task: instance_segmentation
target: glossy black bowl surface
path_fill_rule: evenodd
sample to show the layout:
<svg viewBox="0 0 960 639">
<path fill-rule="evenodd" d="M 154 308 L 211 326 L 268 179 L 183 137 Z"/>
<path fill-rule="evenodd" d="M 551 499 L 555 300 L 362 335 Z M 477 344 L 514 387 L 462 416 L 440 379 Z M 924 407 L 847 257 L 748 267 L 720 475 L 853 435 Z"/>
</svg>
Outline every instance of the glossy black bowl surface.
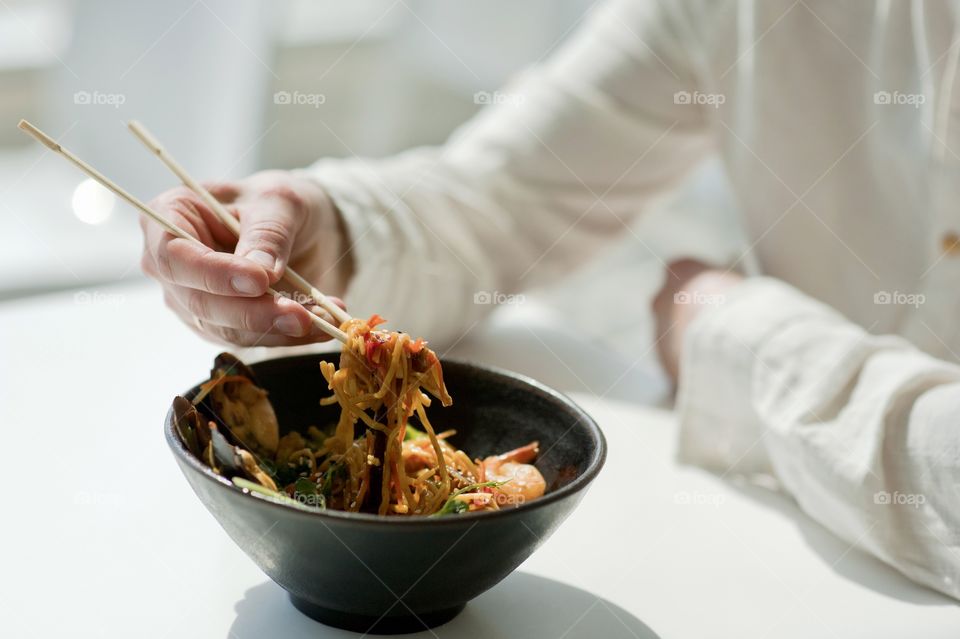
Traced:
<svg viewBox="0 0 960 639">
<path fill-rule="evenodd" d="M 248 495 L 195 458 L 175 435 L 172 410 L 165 421 L 165 437 L 191 487 L 233 540 L 273 580 L 288 591 L 295 607 L 323 623 L 361 632 L 390 633 L 422 630 L 451 620 L 467 602 L 501 581 L 531 554 L 572 511 L 604 463 L 606 451 L 603 435 L 592 419 L 568 398 L 524 376 L 448 359 L 443 363 L 446 382 L 455 404 L 443 409 L 437 402 L 427 411 L 436 430 L 457 429 L 450 441 L 474 458 L 500 453 L 538 439 L 541 453 L 535 464 L 547 480 L 547 495 L 521 506 L 496 512 L 439 517 L 388 517 L 332 511 L 307 512 Z M 316 354 L 267 360 L 252 366 L 260 384 L 268 390 L 283 431 L 336 422 L 338 407 L 320 407 L 317 401 L 327 393 L 318 362 L 333 356 Z M 183 394 L 190 398 L 196 387 Z"/>
</svg>

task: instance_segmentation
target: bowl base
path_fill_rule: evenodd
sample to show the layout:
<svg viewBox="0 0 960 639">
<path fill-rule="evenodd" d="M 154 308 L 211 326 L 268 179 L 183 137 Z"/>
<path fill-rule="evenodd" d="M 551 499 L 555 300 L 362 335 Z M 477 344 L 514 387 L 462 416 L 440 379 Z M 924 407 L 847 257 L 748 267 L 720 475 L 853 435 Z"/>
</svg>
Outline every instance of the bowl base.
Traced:
<svg viewBox="0 0 960 639">
<path fill-rule="evenodd" d="M 320 606 L 300 597 L 290 594 L 291 603 L 302 613 L 319 622 L 329 626 L 366 634 L 403 634 L 423 631 L 446 623 L 458 615 L 464 608 L 465 604 L 442 610 L 414 615 L 393 615 L 378 617 L 351 613 Z M 407 610 L 398 604 L 399 609 Z"/>
</svg>

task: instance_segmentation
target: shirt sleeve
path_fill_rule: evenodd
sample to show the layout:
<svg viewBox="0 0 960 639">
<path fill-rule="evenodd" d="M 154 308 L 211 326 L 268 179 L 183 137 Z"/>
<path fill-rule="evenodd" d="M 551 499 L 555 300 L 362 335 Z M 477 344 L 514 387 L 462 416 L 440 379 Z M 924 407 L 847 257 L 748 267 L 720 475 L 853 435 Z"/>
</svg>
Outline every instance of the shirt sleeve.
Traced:
<svg viewBox="0 0 960 639">
<path fill-rule="evenodd" d="M 685 339 L 678 399 L 680 427 L 679 459 L 725 474 L 773 477 L 809 515 L 846 540 L 867 550 L 914 580 L 960 599 L 960 440 L 956 425 L 960 412 L 960 367 L 931 358 L 898 337 L 872 335 L 829 308 L 774 279 L 755 278 L 736 286 L 728 296 L 694 320 Z"/>
<path fill-rule="evenodd" d="M 389 159 L 323 160 L 305 171 L 329 193 L 345 220 L 356 270 L 345 300 L 356 315 L 378 310 L 394 324 L 441 342 L 453 341 L 482 314 L 492 296 L 552 280 L 591 257 L 608 240 L 622 233 L 647 200 L 677 182 L 706 155 L 713 142 L 703 107 L 681 98 L 695 89 L 696 77 L 687 53 L 682 16 L 676 14 L 670 2 L 617 2 L 603 7 L 552 59 L 521 75 L 513 84 L 479 99 L 492 103 L 441 147 L 416 149 Z"/>
</svg>

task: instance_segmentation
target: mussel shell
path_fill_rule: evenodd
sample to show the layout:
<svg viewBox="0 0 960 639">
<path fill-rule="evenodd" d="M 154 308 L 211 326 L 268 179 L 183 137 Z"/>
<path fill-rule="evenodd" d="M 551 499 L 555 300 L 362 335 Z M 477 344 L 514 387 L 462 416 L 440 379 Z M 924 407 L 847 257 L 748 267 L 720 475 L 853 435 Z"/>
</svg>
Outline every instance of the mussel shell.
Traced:
<svg viewBox="0 0 960 639">
<path fill-rule="evenodd" d="M 255 456 L 244 448 L 230 444 L 212 421 L 209 426 L 214 458 L 219 467 L 218 472 L 226 477 L 240 476 L 268 487 L 272 490 L 277 490 L 277 486 L 269 478 L 269 474 L 260 467 Z M 245 463 L 244 456 L 253 468 L 249 468 Z"/>
<path fill-rule="evenodd" d="M 200 458 L 205 445 L 201 440 L 200 433 L 206 430 L 198 412 L 191 402 L 178 394 L 173 401 L 173 409 L 177 433 L 183 443 L 196 457 Z"/>
<path fill-rule="evenodd" d="M 209 397 L 202 400 L 196 407 L 204 424 L 212 423 L 223 428 L 217 432 L 221 439 L 225 439 L 230 445 L 243 445 L 243 443 L 234 435 L 229 427 L 217 413 L 210 401 Z M 207 443 L 211 441 L 212 430 L 209 427 L 199 428 L 199 437 L 201 449 L 205 449 Z"/>
<path fill-rule="evenodd" d="M 242 463 L 235 451 L 235 447 L 228 441 L 212 421 L 209 426 L 209 431 L 211 439 L 214 458 L 220 467 L 220 471 L 224 476 L 231 477 L 243 473 Z"/>
<path fill-rule="evenodd" d="M 210 380 L 225 375 L 235 375 L 248 378 L 257 386 L 257 380 L 251 368 L 234 355 L 228 352 L 221 352 L 215 359 L 210 375 Z M 212 405 L 208 396 L 201 401 L 196 407 L 201 414 L 203 423 L 211 421 L 220 425 L 225 424 Z M 201 450 L 205 449 L 207 444 L 210 440 L 208 428 L 199 428 Z M 243 445 L 227 427 L 226 432 L 220 433 L 221 437 L 226 438 L 227 442 L 234 445 Z"/>
<path fill-rule="evenodd" d="M 257 475 L 245 468 L 239 450 L 250 452 L 216 413 L 208 397 L 197 404 L 181 396 L 175 396 L 173 403 L 173 409 L 177 434 L 190 452 L 205 463 L 210 464 L 209 452 L 212 452 L 212 462 L 217 466 L 213 469 L 228 478 L 239 475 L 258 482 L 263 483 Z M 257 384 L 256 377 L 248 366 L 231 354 L 224 352 L 217 356 L 211 374 L 211 379 L 225 375 L 235 375 L 245 377 Z"/>
<path fill-rule="evenodd" d="M 252 381 L 255 385 L 259 386 L 257 379 L 252 369 L 234 355 L 228 352 L 222 352 L 214 359 L 214 367 L 211 371 L 211 378 L 214 378 L 225 373 L 231 375 L 237 375 L 246 377 Z"/>
</svg>

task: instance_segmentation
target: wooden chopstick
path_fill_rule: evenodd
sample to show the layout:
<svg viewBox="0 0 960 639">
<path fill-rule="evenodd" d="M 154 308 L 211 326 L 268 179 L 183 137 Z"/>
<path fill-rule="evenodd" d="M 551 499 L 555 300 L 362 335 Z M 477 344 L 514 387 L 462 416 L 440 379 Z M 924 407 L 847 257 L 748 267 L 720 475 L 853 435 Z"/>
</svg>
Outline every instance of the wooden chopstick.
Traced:
<svg viewBox="0 0 960 639">
<path fill-rule="evenodd" d="M 81 159 L 29 122 L 21 119 L 18 126 L 51 150 L 61 155 L 71 162 L 96 181 L 146 215 L 174 236 L 205 246 L 202 242 L 182 229 L 174 225 L 134 196 L 102 174 L 96 169 Z M 330 336 L 346 344 L 348 337 L 344 332 L 310 311 L 310 317 L 318 327 Z M 281 295 L 272 288 L 268 288 L 267 292 L 275 296 Z"/>
<path fill-rule="evenodd" d="M 234 234 L 239 237 L 240 228 L 239 221 L 204 187 L 187 172 L 146 128 L 143 124 L 135 120 L 126 123 L 130 131 L 170 169 L 184 184 L 198 195 L 201 199 Z M 287 266 L 283 275 L 303 294 L 309 296 L 341 323 L 351 319 L 351 316 L 291 268 Z"/>
</svg>

